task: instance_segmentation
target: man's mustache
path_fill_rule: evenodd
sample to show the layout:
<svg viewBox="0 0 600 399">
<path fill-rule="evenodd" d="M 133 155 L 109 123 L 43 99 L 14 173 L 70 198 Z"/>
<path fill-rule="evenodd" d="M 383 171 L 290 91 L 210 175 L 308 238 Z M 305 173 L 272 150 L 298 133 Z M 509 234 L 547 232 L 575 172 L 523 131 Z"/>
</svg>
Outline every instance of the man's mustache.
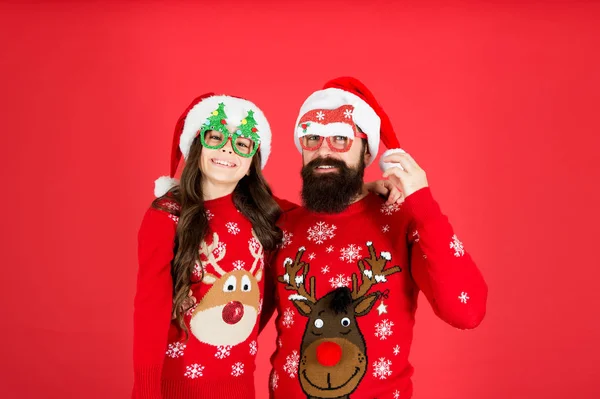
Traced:
<svg viewBox="0 0 600 399">
<path fill-rule="evenodd" d="M 315 169 L 320 166 L 331 166 L 336 167 L 340 169 L 348 169 L 348 167 L 345 162 L 342 161 L 337 159 L 318 157 L 320 158 L 316 158 L 309 162 L 306 166 L 307 167 L 311 169 Z"/>
</svg>

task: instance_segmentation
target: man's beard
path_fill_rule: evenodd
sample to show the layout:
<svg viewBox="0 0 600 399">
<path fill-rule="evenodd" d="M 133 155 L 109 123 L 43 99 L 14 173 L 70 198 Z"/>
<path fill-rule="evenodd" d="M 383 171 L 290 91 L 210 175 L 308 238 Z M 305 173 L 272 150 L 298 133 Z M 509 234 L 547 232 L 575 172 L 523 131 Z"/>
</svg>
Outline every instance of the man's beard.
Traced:
<svg viewBox="0 0 600 399">
<path fill-rule="evenodd" d="M 364 154 L 361 154 L 359 165 L 355 169 L 349 167 L 341 160 L 329 158 L 316 158 L 303 167 L 301 174 L 303 180 L 302 193 L 302 197 L 303 205 L 308 209 L 315 212 L 330 213 L 339 213 L 343 211 L 362 190 L 365 165 L 364 160 Z M 316 173 L 315 170 L 318 166 L 324 165 L 332 166 L 338 169 L 336 171 L 325 173 Z"/>
</svg>

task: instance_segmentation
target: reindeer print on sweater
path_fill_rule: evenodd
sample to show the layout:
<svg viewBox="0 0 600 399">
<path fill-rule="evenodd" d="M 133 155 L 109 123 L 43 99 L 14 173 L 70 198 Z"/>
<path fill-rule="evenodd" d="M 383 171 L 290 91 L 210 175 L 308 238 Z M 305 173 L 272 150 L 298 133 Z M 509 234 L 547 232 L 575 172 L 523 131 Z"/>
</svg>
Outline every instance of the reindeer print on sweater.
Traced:
<svg viewBox="0 0 600 399">
<path fill-rule="evenodd" d="M 228 248 L 220 242 L 218 233 L 212 233 L 212 241 L 209 245 L 203 240 L 200 249 L 200 269 L 203 275 L 202 283 L 210 285 L 210 289 L 204 295 L 201 302 L 194 308 L 190 321 L 190 327 L 194 336 L 201 342 L 216 346 L 233 346 L 245 341 L 255 327 L 259 311 L 260 291 L 258 284 L 262 278 L 264 253 L 260 242 L 252 229 L 252 238 L 248 242 L 248 250 L 254 259 L 253 263 L 249 269 L 237 268 L 226 273 L 219 264 L 225 256 Z"/>
<path fill-rule="evenodd" d="M 365 340 L 356 319 L 369 313 L 383 292 L 377 291 L 370 291 L 373 285 L 386 280 L 387 276 L 403 271 L 399 266 L 386 267 L 391 258 L 389 253 L 383 252 L 378 255 L 372 243 L 368 242 L 369 257 L 358 260 L 357 264 L 359 273 L 352 273 L 352 289 L 345 287 L 336 288 L 321 298 L 315 296 L 316 284 L 314 275 L 307 281 L 310 265 L 302 260 L 306 248 L 299 249 L 294 260 L 289 258 L 284 261 L 285 274 L 278 277 L 278 281 L 285 285 L 286 290 L 294 292 L 288 297 L 302 316 L 308 318 L 300 346 L 298 376 L 302 389 L 308 398 L 349 398 L 364 376 L 369 362 Z"/>
</svg>

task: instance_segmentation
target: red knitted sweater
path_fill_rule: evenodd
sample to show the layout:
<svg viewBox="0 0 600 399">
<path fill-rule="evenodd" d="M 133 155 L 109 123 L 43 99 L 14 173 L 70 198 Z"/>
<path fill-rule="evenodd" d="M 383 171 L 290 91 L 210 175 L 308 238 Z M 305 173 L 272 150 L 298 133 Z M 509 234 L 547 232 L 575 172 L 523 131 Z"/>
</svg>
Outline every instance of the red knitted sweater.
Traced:
<svg viewBox="0 0 600 399">
<path fill-rule="evenodd" d="M 200 251 L 200 260 L 192 278 L 197 281 L 205 274 L 201 283 L 193 284 L 190 299 L 195 305 L 186 313 L 185 322 L 190 332 L 188 341 L 172 315 L 173 293 L 171 271 L 179 207 L 175 202 L 165 199 L 161 205 L 170 209 L 172 213 L 151 208 L 146 213 L 139 231 L 139 267 L 134 316 L 134 378 L 133 399 L 202 398 L 254 398 L 254 375 L 260 312 L 262 307 L 264 283 L 264 259 L 262 246 L 253 233 L 251 224 L 235 207 L 232 196 L 228 196 L 205 202 L 210 231 Z"/>
<path fill-rule="evenodd" d="M 486 312 L 487 286 L 480 272 L 432 196 L 428 187 L 409 196 L 402 205 L 386 206 L 381 198 L 372 194 L 353 204 L 340 214 L 317 214 L 300 207 L 283 215 L 279 223 L 285 234 L 283 245 L 275 259 L 269 279 L 276 285 L 278 346 L 272 357 L 271 397 L 277 399 L 336 398 L 369 399 L 409 399 L 412 395 L 412 367 L 408 360 L 413 334 L 418 293 L 422 291 L 438 316 L 452 326 L 462 329 L 475 328 L 482 320 Z"/>
</svg>

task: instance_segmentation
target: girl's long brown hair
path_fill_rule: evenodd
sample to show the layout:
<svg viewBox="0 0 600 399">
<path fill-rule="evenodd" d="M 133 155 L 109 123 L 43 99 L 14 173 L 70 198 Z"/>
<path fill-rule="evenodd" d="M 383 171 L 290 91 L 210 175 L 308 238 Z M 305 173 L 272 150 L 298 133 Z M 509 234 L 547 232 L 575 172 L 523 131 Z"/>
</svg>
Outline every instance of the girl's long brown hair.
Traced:
<svg viewBox="0 0 600 399">
<path fill-rule="evenodd" d="M 201 190 L 202 173 L 198 167 L 202 146 L 200 141 L 197 137 L 192 144 L 189 155 L 181 175 L 180 184 L 164 196 L 154 200 L 152 206 L 179 216 L 175 244 L 175 254 L 172 264 L 171 271 L 173 283 L 173 313 L 179 325 L 188 337 L 188 330 L 183 317 L 189 306 L 188 297 L 192 285 L 201 281 L 203 276 L 195 281 L 192 278 L 195 264 L 199 257 L 198 252 L 202 240 L 208 232 L 208 219 L 205 212 L 203 196 Z M 265 258 L 268 251 L 273 251 L 282 239 L 282 230 L 275 224 L 282 211 L 272 196 L 272 192 L 261 172 L 261 163 L 260 150 L 253 156 L 249 175 L 243 177 L 238 183 L 233 193 L 233 201 L 240 212 L 250 221 L 257 236 L 265 250 Z M 181 211 L 177 212 L 163 205 L 167 198 L 176 201 L 180 206 Z"/>
</svg>

